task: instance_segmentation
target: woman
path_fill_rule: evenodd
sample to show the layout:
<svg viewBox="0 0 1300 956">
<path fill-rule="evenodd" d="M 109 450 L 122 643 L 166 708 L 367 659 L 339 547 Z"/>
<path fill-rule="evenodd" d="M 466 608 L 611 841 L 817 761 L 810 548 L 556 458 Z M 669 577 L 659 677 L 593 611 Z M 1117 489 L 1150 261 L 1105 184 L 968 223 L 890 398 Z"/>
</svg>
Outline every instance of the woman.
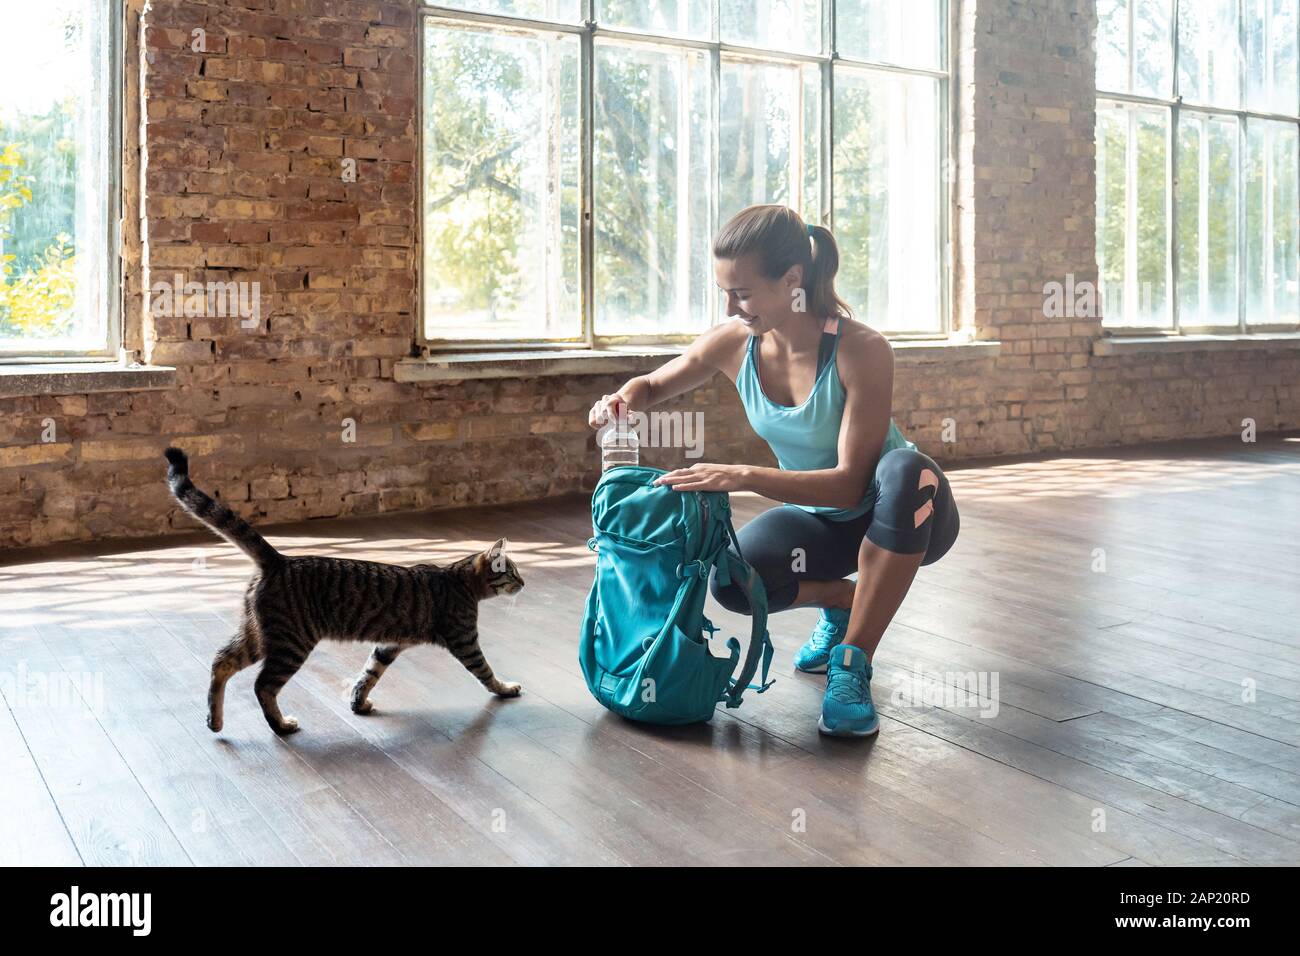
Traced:
<svg viewBox="0 0 1300 956">
<path fill-rule="evenodd" d="M 714 243 L 715 279 L 727 298 L 728 322 L 704 333 L 682 354 L 651 373 L 633 379 L 592 406 L 588 422 L 596 428 L 623 409 L 639 412 L 704 384 L 720 371 L 734 382 L 752 428 L 771 446 L 780 468 L 704 463 L 666 473 L 656 482 L 678 491 L 749 491 L 787 504 L 767 511 L 738 531 L 743 554 L 765 583 L 770 611 L 806 606 L 821 607 L 821 618 L 793 661 L 797 670 L 828 674 L 819 730 L 837 736 L 869 736 L 879 729 L 870 693 L 871 657 L 921 565 L 933 563 L 950 550 L 960 523 L 948 481 L 939 466 L 903 437 L 891 418 L 893 363 L 891 344 L 879 333 L 852 319 L 852 311 L 833 289 L 840 256 L 832 233 L 822 226 L 806 225 L 794 211 L 780 205 L 755 205 L 728 221 Z M 748 614 L 748 602 L 734 585 L 721 587 L 714 575 L 711 592 L 727 609 Z"/>
</svg>

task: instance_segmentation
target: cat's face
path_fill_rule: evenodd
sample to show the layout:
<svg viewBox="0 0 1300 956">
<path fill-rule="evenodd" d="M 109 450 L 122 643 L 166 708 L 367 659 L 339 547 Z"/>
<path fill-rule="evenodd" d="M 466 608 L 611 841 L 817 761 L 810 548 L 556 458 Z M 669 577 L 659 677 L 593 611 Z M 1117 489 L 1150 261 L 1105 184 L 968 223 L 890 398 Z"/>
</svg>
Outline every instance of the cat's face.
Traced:
<svg viewBox="0 0 1300 956">
<path fill-rule="evenodd" d="M 524 586 L 524 582 L 515 563 L 505 554 L 505 539 L 501 539 L 475 557 L 475 566 L 484 583 L 488 596 L 517 594 Z"/>
</svg>

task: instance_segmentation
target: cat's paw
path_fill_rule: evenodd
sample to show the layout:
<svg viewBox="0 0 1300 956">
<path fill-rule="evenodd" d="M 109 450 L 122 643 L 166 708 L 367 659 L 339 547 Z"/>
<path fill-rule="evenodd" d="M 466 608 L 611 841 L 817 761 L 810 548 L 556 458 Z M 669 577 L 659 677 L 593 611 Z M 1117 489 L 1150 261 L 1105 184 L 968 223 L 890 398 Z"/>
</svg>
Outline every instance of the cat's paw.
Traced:
<svg viewBox="0 0 1300 956">
<path fill-rule="evenodd" d="M 278 727 L 275 728 L 275 732 L 281 736 L 287 736 L 299 731 L 299 723 L 297 719 L 293 717 L 285 717 Z"/>
<path fill-rule="evenodd" d="M 374 706 L 372 700 L 367 699 L 363 700 L 354 700 L 351 704 L 351 709 L 354 714 L 359 715 L 369 715 L 373 710 Z"/>
<path fill-rule="evenodd" d="M 505 698 L 511 698 L 520 696 L 522 689 L 522 684 L 515 682 L 499 682 L 494 692 L 497 696 Z"/>
<path fill-rule="evenodd" d="M 211 732 L 216 733 L 220 732 L 222 730 L 223 724 L 222 720 L 209 713 L 206 719 L 206 725 Z"/>
</svg>

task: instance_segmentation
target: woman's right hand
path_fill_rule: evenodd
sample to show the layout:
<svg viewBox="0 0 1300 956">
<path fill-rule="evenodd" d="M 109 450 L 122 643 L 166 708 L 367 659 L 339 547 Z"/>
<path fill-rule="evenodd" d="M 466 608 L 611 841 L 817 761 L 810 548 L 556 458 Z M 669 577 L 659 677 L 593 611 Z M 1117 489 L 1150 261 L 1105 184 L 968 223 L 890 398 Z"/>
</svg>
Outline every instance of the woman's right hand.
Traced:
<svg viewBox="0 0 1300 956">
<path fill-rule="evenodd" d="M 589 426 L 598 430 L 619 415 L 621 408 L 626 412 L 629 402 L 620 392 L 611 394 L 602 396 L 602 399 L 594 403 L 589 413 Z"/>
</svg>

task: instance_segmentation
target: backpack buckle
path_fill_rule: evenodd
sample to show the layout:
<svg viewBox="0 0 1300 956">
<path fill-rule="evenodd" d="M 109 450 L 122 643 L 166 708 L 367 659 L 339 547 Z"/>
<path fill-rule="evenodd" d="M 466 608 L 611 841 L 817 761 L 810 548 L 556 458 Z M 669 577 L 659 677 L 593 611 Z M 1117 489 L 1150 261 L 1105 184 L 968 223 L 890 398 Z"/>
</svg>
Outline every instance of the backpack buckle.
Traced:
<svg viewBox="0 0 1300 956">
<path fill-rule="evenodd" d="M 676 568 L 676 574 L 679 579 L 687 577 L 689 573 L 701 579 L 707 579 L 709 572 L 709 568 L 703 561 L 695 560 L 684 564 L 678 564 Z"/>
</svg>

